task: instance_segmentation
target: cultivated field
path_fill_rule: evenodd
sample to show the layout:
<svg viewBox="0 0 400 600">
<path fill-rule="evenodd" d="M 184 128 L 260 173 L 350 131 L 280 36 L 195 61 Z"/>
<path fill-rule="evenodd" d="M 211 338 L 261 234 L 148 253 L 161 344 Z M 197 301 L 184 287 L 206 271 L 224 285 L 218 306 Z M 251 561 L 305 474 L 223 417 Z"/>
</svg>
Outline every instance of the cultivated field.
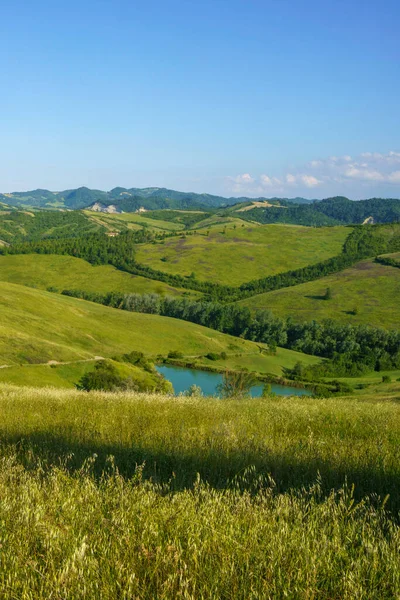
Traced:
<svg viewBox="0 0 400 600">
<path fill-rule="evenodd" d="M 198 280 L 211 281 L 236 286 L 247 281 L 301 267 L 318 262 L 340 253 L 344 242 L 351 230 L 344 227 L 320 228 L 309 228 L 297 226 L 274 225 L 256 226 L 251 225 L 243 227 L 227 227 L 224 233 L 224 228 L 211 228 L 208 236 L 206 230 L 183 238 L 172 238 L 153 244 L 138 245 L 136 258 L 139 263 L 173 274 L 190 275 L 194 272 Z"/>
<path fill-rule="evenodd" d="M 284 317 L 291 315 L 295 320 L 320 320 L 330 318 L 345 323 L 357 323 L 390 328 L 398 328 L 400 321 L 400 269 L 378 264 L 371 260 L 366 260 L 360 262 L 350 269 L 317 280 L 292 287 L 254 296 L 239 303 L 253 309 L 269 309 L 277 315 Z M 328 286 L 331 290 L 333 297 L 329 300 L 325 300 L 324 296 Z"/>
<path fill-rule="evenodd" d="M 25 389 L 0 385 L 0 480 L 2 537 L 0 583 L 3 598 L 37 599 L 64 598 L 212 599 L 217 598 L 294 598 L 390 600 L 400 596 L 400 572 L 398 568 L 398 482 L 400 475 L 400 430 L 399 387 L 385 397 L 321 400 L 289 398 L 236 401 L 140 395 Z"/>
</svg>

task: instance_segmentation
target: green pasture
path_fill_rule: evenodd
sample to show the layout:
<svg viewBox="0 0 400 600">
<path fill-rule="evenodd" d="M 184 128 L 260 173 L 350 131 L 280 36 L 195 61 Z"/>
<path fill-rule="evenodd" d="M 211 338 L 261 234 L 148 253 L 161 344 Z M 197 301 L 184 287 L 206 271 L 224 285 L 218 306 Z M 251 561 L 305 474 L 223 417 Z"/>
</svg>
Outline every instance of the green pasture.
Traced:
<svg viewBox="0 0 400 600">
<path fill-rule="evenodd" d="M 344 241 L 350 232 L 349 228 L 342 227 L 322 228 L 311 228 L 296 226 L 275 225 L 232 227 L 211 229 L 208 236 L 206 230 L 183 237 L 167 239 L 155 244 L 142 244 L 137 247 L 137 261 L 152 268 L 174 274 L 190 276 L 193 272 L 199 280 L 216 282 L 236 286 L 247 281 L 301 267 L 318 262 L 340 253 Z"/>
<path fill-rule="evenodd" d="M 0 327 L 0 365 L 37 364 L 54 360 L 62 362 L 93 358 L 97 356 L 109 357 L 117 354 L 136 350 L 152 356 L 165 355 L 174 350 L 179 350 L 189 359 L 211 352 L 233 354 L 253 355 L 259 360 L 260 344 L 229 336 L 213 330 L 181 320 L 156 315 L 133 313 L 103 306 L 98 304 L 26 287 L 2 282 L 0 286 L 0 309 L 2 317 Z M 286 365 L 288 350 L 282 356 L 282 366 Z M 268 370 L 268 357 L 266 357 L 265 370 Z"/>
<path fill-rule="evenodd" d="M 65 289 L 78 289 L 93 292 L 105 293 L 113 291 L 131 293 L 154 293 L 166 295 L 173 295 L 182 294 L 186 290 L 178 290 L 165 283 L 130 274 L 119 270 L 109 265 L 93 266 L 85 260 L 65 255 L 26 254 L 28 255 L 0 255 L 0 280 L 44 289 L 51 287 L 61 291 Z M 193 296 L 197 296 L 197 292 L 189 292 Z"/>
<path fill-rule="evenodd" d="M 269 309 L 275 314 L 283 317 L 290 316 L 297 320 L 320 320 L 330 318 L 343 323 L 362 324 L 398 329 L 400 322 L 400 269 L 393 267 L 381 265 L 371 260 L 365 260 L 346 270 L 314 281 L 275 291 L 254 296 L 238 303 L 253 310 L 262 309 Z M 324 300 L 327 287 L 331 289 L 332 296 L 331 300 Z"/>
<path fill-rule="evenodd" d="M 270 374 L 281 376 L 283 367 L 292 368 L 299 360 L 305 365 L 311 365 L 316 364 L 322 360 L 319 358 L 283 348 L 278 348 L 275 355 L 268 355 L 260 353 L 256 354 L 253 353 L 249 354 L 241 353 L 228 355 L 226 359 L 220 359 L 216 361 L 211 360 L 204 357 L 196 359 L 195 364 L 200 367 L 204 366 L 209 367 L 213 367 L 237 371 L 245 369 L 259 373 L 263 375 Z"/>
</svg>

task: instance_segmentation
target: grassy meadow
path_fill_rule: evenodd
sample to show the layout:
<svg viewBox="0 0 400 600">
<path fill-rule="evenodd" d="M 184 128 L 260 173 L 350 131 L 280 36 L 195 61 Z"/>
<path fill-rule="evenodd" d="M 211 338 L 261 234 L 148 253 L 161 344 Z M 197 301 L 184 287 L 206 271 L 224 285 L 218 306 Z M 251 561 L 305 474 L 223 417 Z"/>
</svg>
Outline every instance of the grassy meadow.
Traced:
<svg viewBox="0 0 400 600">
<path fill-rule="evenodd" d="M 330 318 L 342 323 L 363 324 L 388 328 L 398 328 L 400 321 L 400 269 L 379 264 L 371 260 L 365 260 L 344 271 L 314 281 L 267 293 L 254 296 L 238 303 L 253 310 L 262 309 L 269 309 L 277 315 L 284 317 L 291 315 L 295 320 L 320 320 Z M 327 287 L 331 288 L 332 298 L 328 301 L 323 298 Z M 352 314 L 356 307 L 356 314 Z"/>
<path fill-rule="evenodd" d="M 244 360 L 250 370 L 280 374 L 283 366 L 293 366 L 300 354 L 279 348 L 276 356 L 261 354 L 262 345 L 239 338 L 230 336 L 211 329 L 184 321 L 156 315 L 128 312 L 77 299 L 23 286 L 0 282 L 0 308 L 2 317 L 0 327 L 0 365 L 41 364 L 49 361 L 72 362 L 87 359 L 92 359 L 96 356 L 109 357 L 134 350 L 144 352 L 147 356 L 167 355 L 170 351 L 178 350 L 191 360 L 211 352 L 224 353 L 237 362 Z M 15 370 L 12 381 L 28 384 L 30 371 L 26 370 Z M 0 380 L 7 381 L 9 369 L 1 369 Z M 304 356 L 305 361 L 318 361 L 319 359 Z"/>
<path fill-rule="evenodd" d="M 189 276 L 193 271 L 199 280 L 210 281 L 236 286 L 247 281 L 316 263 L 340 253 L 344 242 L 351 230 L 344 227 L 320 228 L 311 228 L 296 226 L 274 225 L 254 226 L 248 225 L 244 227 L 211 228 L 208 236 L 206 230 L 183 238 L 177 237 L 161 241 L 155 244 L 142 244 L 137 247 L 136 259 L 140 263 L 165 272 Z"/>
<path fill-rule="evenodd" d="M 400 572 L 398 568 L 398 482 L 400 474 L 400 387 L 385 395 L 352 399 L 271 398 L 238 401 L 171 397 L 140 394 L 87 393 L 65 390 L 22 388 L 0 385 L 0 490 L 1 550 L 0 589 L 5 599 L 89 598 L 188 599 L 240 598 L 380 600 L 400 597 Z"/>
<path fill-rule="evenodd" d="M 0 256 L 0 281 L 24 285 L 41 289 L 54 288 L 61 292 L 65 289 L 78 289 L 93 292 L 106 293 L 110 292 L 139 293 L 155 293 L 165 295 L 178 295 L 188 291 L 174 288 L 165 283 L 130 274 L 117 269 L 110 265 L 93 266 L 85 260 L 65 255 L 25 254 L 27 255 L 8 255 Z M 190 296 L 198 296 L 196 292 L 190 291 Z"/>
</svg>

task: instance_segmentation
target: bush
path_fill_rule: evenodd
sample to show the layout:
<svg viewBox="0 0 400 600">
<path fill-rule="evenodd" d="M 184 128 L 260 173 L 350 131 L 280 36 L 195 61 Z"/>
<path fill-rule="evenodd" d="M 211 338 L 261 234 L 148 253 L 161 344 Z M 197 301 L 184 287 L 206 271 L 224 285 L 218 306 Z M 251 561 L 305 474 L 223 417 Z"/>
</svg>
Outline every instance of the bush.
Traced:
<svg viewBox="0 0 400 600">
<path fill-rule="evenodd" d="M 92 390 L 113 391 L 116 387 L 120 387 L 122 383 L 122 379 L 119 374 L 115 366 L 111 363 L 107 361 L 100 361 L 96 363 L 93 371 L 84 374 L 77 385 L 78 389 L 88 391 Z"/>
<path fill-rule="evenodd" d="M 391 381 L 391 377 L 388 375 L 383 375 L 382 378 L 382 383 L 390 383 Z"/>
<path fill-rule="evenodd" d="M 170 351 L 168 354 L 168 358 L 175 359 L 182 359 L 184 356 L 182 352 L 177 350 L 173 350 L 175 351 Z"/>
<path fill-rule="evenodd" d="M 217 353 L 211 352 L 207 354 L 206 353 L 205 358 L 206 358 L 212 361 L 216 361 L 220 359 L 221 358 L 219 354 Z"/>
</svg>

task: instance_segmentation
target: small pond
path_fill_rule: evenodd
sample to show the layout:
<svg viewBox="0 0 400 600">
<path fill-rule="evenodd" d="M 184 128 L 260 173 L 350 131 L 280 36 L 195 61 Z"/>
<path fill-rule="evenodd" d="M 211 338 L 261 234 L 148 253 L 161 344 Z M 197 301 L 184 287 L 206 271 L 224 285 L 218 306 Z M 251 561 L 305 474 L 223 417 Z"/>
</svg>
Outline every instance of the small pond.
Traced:
<svg viewBox="0 0 400 600">
<path fill-rule="evenodd" d="M 156 370 L 172 383 L 175 393 L 178 394 L 186 391 L 193 385 L 200 387 L 204 395 L 209 396 L 218 395 L 217 386 L 222 383 L 223 378 L 222 374 L 168 365 L 157 365 Z M 309 396 L 313 394 L 308 390 L 275 384 L 271 384 L 271 391 L 276 394 L 282 396 Z M 262 383 L 251 388 L 251 397 L 258 397 L 262 395 L 263 389 Z"/>
</svg>

